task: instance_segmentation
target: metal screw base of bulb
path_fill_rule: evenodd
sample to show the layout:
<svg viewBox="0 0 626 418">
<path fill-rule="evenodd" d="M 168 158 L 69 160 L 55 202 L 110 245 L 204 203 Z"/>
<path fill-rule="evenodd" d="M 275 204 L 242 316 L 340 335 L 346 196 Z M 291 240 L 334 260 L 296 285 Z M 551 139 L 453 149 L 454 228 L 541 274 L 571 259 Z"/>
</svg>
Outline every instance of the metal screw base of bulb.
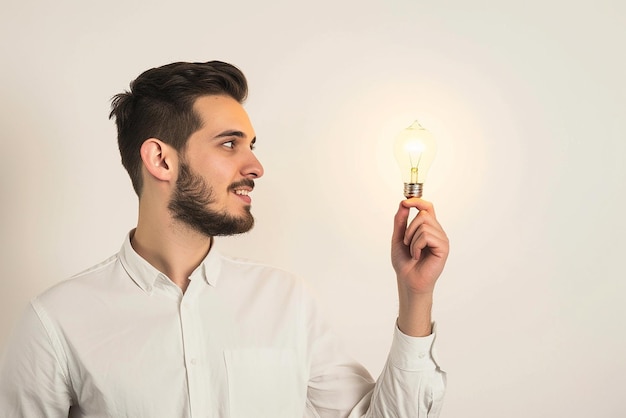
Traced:
<svg viewBox="0 0 626 418">
<path fill-rule="evenodd" d="M 423 187 L 423 183 L 404 183 L 404 195 L 407 199 L 410 198 L 414 197 L 421 198 L 422 196 Z"/>
</svg>

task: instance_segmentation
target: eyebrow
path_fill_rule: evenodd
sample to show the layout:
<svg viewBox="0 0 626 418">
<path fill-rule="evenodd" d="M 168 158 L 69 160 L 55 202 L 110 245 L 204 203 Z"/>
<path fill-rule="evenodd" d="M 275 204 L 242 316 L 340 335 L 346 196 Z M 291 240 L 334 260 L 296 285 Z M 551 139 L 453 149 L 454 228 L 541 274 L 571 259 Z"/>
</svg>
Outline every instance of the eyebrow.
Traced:
<svg viewBox="0 0 626 418">
<path fill-rule="evenodd" d="M 215 140 L 216 139 L 227 137 L 231 137 L 234 136 L 240 138 L 246 138 L 246 134 L 244 132 L 237 130 L 227 130 L 215 136 Z M 251 141 L 251 145 L 255 143 L 257 138 L 256 139 L 256 135 Z"/>
</svg>

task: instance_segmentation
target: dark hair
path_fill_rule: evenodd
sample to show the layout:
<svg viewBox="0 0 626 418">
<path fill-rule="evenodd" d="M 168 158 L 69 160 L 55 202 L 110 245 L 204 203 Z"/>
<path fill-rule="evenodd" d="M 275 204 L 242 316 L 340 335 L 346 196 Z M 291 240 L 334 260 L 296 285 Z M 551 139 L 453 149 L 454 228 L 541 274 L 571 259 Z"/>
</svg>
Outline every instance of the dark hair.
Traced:
<svg viewBox="0 0 626 418">
<path fill-rule="evenodd" d="M 243 73 L 233 65 L 219 61 L 210 61 L 205 63 L 178 62 L 147 70 L 131 82 L 129 91 L 115 95 L 112 100 L 110 118 L 115 117 L 118 135 L 118 142 L 122 163 L 130 176 L 134 190 L 139 197 L 143 184 L 142 177 L 140 147 L 147 138 L 157 138 L 170 145 L 180 152 L 185 146 L 191 134 L 201 128 L 202 122 L 192 107 L 198 97 L 208 95 L 228 95 L 242 104 L 247 95 L 247 82 Z"/>
</svg>

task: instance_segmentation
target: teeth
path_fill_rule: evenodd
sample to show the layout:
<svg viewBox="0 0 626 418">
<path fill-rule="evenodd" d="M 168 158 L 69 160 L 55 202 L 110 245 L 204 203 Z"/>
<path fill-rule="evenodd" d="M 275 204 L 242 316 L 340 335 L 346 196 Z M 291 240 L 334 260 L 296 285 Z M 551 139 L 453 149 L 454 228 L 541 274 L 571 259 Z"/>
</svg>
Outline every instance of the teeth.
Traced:
<svg viewBox="0 0 626 418">
<path fill-rule="evenodd" d="M 234 191 L 236 192 L 235 193 L 239 195 L 243 195 L 247 196 L 249 192 L 247 190 L 243 190 L 239 189 Z"/>
</svg>

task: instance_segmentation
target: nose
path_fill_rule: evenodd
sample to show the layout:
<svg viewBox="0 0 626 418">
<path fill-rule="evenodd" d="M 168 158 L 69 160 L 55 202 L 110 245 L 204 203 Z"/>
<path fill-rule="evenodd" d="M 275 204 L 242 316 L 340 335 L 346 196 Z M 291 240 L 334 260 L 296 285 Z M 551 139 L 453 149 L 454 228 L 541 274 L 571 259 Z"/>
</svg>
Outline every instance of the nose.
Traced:
<svg viewBox="0 0 626 418">
<path fill-rule="evenodd" d="M 250 150 L 248 160 L 246 165 L 245 165 L 244 176 L 251 178 L 260 178 L 264 173 L 264 169 L 262 165 L 254 153 Z"/>
</svg>

